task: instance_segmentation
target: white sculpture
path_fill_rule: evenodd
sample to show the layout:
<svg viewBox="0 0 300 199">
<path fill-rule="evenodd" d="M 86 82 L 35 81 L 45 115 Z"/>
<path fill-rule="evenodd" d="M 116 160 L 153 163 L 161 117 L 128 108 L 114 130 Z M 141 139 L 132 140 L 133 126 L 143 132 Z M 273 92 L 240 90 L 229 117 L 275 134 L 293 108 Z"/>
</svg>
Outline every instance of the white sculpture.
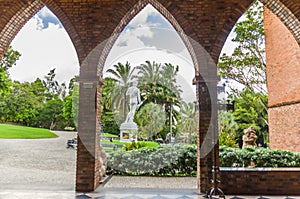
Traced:
<svg viewBox="0 0 300 199">
<path fill-rule="evenodd" d="M 136 111 L 141 105 L 142 104 L 141 99 L 140 91 L 137 87 L 137 82 L 135 81 L 132 86 L 127 89 L 126 95 L 129 95 L 130 97 L 129 101 L 130 109 L 129 113 L 128 113 L 124 123 L 121 124 L 120 129 L 120 140 L 123 141 L 130 141 L 135 140 L 137 143 L 137 136 L 136 134 L 138 130 L 138 126 L 137 125 L 133 120 L 134 120 L 134 116 Z"/>
<path fill-rule="evenodd" d="M 134 116 L 136 111 L 142 103 L 141 100 L 140 91 L 137 87 L 137 82 L 135 81 L 132 86 L 127 89 L 126 95 L 128 95 L 130 96 L 130 100 L 129 105 L 130 105 L 130 109 L 129 113 L 128 113 L 126 118 L 125 123 L 135 123 L 133 122 Z"/>
</svg>

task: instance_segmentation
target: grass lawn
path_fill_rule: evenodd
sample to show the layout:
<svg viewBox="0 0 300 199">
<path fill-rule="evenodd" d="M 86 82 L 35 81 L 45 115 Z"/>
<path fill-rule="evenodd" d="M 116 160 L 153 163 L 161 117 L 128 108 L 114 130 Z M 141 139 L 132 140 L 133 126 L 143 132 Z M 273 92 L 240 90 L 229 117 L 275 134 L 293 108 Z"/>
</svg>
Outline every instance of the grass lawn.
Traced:
<svg viewBox="0 0 300 199">
<path fill-rule="evenodd" d="M 101 135 L 105 137 L 120 137 L 118 135 L 107 133 L 102 133 Z"/>
<path fill-rule="evenodd" d="M 58 136 L 50 131 L 51 130 L 40 128 L 34 128 L 21 126 L 2 124 L 0 124 L 0 138 L 25 139 L 47 138 L 54 138 Z"/>
</svg>

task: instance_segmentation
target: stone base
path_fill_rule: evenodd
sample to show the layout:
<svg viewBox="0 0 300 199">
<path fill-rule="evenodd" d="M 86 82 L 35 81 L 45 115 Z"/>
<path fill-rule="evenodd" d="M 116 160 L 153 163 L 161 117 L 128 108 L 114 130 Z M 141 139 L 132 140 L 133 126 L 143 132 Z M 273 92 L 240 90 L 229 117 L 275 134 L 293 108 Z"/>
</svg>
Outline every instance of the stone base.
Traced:
<svg viewBox="0 0 300 199">
<path fill-rule="evenodd" d="M 136 123 L 130 122 L 132 123 L 122 123 L 120 127 L 120 141 L 129 142 L 131 142 L 133 139 L 136 143 L 137 141 L 137 135 L 138 127 Z"/>
</svg>

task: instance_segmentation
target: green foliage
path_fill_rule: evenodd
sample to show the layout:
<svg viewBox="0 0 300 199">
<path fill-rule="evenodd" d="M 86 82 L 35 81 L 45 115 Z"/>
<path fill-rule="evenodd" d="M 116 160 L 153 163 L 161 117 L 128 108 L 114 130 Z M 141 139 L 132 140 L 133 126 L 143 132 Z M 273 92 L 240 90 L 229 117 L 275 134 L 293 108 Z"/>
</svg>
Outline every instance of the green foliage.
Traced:
<svg viewBox="0 0 300 199">
<path fill-rule="evenodd" d="M 119 62 L 115 66 L 114 64 L 114 69 L 108 69 L 106 72 L 111 74 L 112 76 L 110 79 L 114 80 L 116 82 L 109 81 L 109 77 L 105 79 L 106 81 L 109 85 L 107 86 L 115 86 L 113 87 L 107 87 L 106 90 L 110 92 L 110 98 L 112 99 L 105 99 L 105 104 L 110 103 L 112 107 L 109 108 L 109 110 L 120 110 L 119 114 L 120 114 L 121 121 L 119 122 L 123 122 L 126 117 L 127 111 L 128 109 L 127 104 L 127 100 L 126 91 L 129 87 L 130 86 L 130 82 L 133 78 L 133 70 L 128 62 L 127 61 L 125 65 Z M 112 90 L 110 89 L 113 88 Z"/>
<path fill-rule="evenodd" d="M 115 93 L 117 86 L 118 88 L 117 82 L 115 79 L 109 78 L 105 78 L 105 83 L 102 88 L 102 100 L 101 107 L 102 111 L 101 118 L 101 122 L 103 126 L 103 132 L 106 133 L 112 133 L 118 135 L 120 131 L 119 129 L 119 125 L 118 124 L 122 121 L 118 121 L 120 117 L 118 115 L 119 112 L 115 112 L 116 106 L 115 108 L 114 102 L 116 99 Z"/>
<path fill-rule="evenodd" d="M 8 70 L 10 68 L 14 65 L 15 65 L 17 60 L 18 60 L 21 55 L 18 51 L 13 50 L 11 46 L 10 45 L 8 49 L 5 53 L 3 57 L 0 61 L 0 95 L 1 95 L 8 92 L 11 85 L 11 81 L 9 77 Z"/>
<path fill-rule="evenodd" d="M 141 108 L 141 110 L 136 113 L 135 119 L 137 123 L 141 130 L 138 135 L 139 139 L 145 140 L 146 139 L 150 140 L 156 136 L 158 132 L 162 130 L 165 123 L 166 118 L 165 113 L 162 108 L 158 105 L 151 102 Z"/>
<path fill-rule="evenodd" d="M 156 142 L 149 142 L 141 141 L 135 142 L 133 139 L 131 143 L 125 143 L 125 145 L 123 147 L 124 150 L 127 151 L 143 148 L 145 147 L 150 148 L 154 148 L 159 146 L 160 145 Z"/>
<path fill-rule="evenodd" d="M 230 79 L 240 84 L 253 91 L 257 91 L 266 93 L 267 92 L 265 87 L 266 83 L 266 68 L 265 57 L 264 34 L 263 11 L 262 5 L 256 2 L 246 11 L 244 20 L 237 23 L 234 29 L 236 36 L 232 40 L 237 46 L 234 50 L 232 55 L 223 54 L 220 58 L 218 63 L 219 73 L 221 77 Z M 232 90 L 238 91 L 230 85 L 229 85 Z"/>
<path fill-rule="evenodd" d="M 225 146 L 235 148 L 239 147 L 236 145 L 236 141 L 235 134 L 233 133 L 220 132 L 219 135 L 219 145 L 221 146 Z"/>
<path fill-rule="evenodd" d="M 108 173 L 112 173 L 124 175 L 136 175 L 171 176 L 181 175 L 186 176 L 195 175 L 197 170 L 196 157 L 197 159 L 196 146 L 194 145 L 176 145 L 171 147 L 142 148 L 134 150 L 126 151 L 119 150 L 108 154 L 107 160 L 108 162 Z M 219 148 L 220 154 L 220 167 L 245 167 L 252 166 L 253 162 L 258 167 L 300 167 L 300 153 L 293 153 L 289 151 L 263 148 L 257 147 L 250 147 L 243 149 L 227 147 L 223 146 Z"/>
<path fill-rule="evenodd" d="M 48 100 L 43 106 L 40 112 L 39 119 L 39 120 L 43 125 L 43 127 L 48 128 L 51 130 L 55 128 L 58 129 L 62 129 L 63 127 L 61 122 L 63 119 L 63 102 L 61 99 L 57 98 L 56 99 Z"/>
<path fill-rule="evenodd" d="M 44 138 L 53 138 L 57 137 L 57 135 L 46 129 L 39 128 L 35 128 L 19 126 L 3 124 L 0 124 L 0 138 L 4 138 L 21 139 L 25 139 Z"/>
<path fill-rule="evenodd" d="M 236 122 L 234 121 L 234 117 L 232 113 L 231 112 L 223 111 L 219 111 L 218 116 L 218 124 L 219 140 L 219 144 L 220 146 L 237 147 L 236 144 L 236 134 L 238 126 Z"/>
<path fill-rule="evenodd" d="M 180 110 L 181 114 L 181 118 L 179 124 L 178 123 L 180 134 L 180 135 L 184 135 L 188 137 L 188 143 L 191 144 L 191 143 L 196 141 L 194 138 L 196 137 L 196 133 L 197 127 L 196 123 L 197 123 L 196 117 L 196 113 L 195 104 L 191 102 L 189 103 L 187 103 L 183 102 Z"/>
<path fill-rule="evenodd" d="M 72 112 L 74 123 L 76 128 L 78 129 L 78 116 L 79 112 L 78 114 L 79 98 L 79 86 L 78 84 L 74 84 L 72 95 Z"/>
<path fill-rule="evenodd" d="M 148 175 L 171 176 L 176 176 L 180 175 L 187 176 L 191 176 L 196 174 L 197 167 L 196 158 L 196 146 L 188 145 L 175 145 L 177 146 L 169 147 L 143 148 L 137 150 L 125 151 L 118 151 L 108 154 L 107 160 L 108 162 L 108 172 L 124 175 Z"/>
<path fill-rule="evenodd" d="M 15 65 L 17 60 L 18 60 L 21 55 L 18 51 L 13 50 L 13 49 L 10 45 L 8 49 L 5 53 L 1 61 L 0 62 L 0 71 L 6 71 L 14 65 Z"/>
<path fill-rule="evenodd" d="M 232 148 L 226 147 L 220 147 L 220 165 L 223 167 L 246 167 L 251 166 L 251 163 L 254 163 L 255 167 L 271 167 L 275 168 L 280 167 L 300 167 L 300 153 L 295 153 L 285 150 L 281 150 L 271 149 L 259 147 L 247 147 L 243 149 Z"/>
<path fill-rule="evenodd" d="M 162 64 L 154 62 L 146 61 L 146 63 L 136 67 L 137 75 L 133 78 L 137 78 L 139 83 L 139 87 L 144 102 L 142 106 L 147 104 L 151 102 L 161 105 L 164 109 L 166 116 L 165 124 L 169 127 L 169 132 L 173 133 L 173 128 L 179 119 L 179 112 L 177 111 L 181 105 L 180 93 L 182 92 L 179 87 L 176 83 L 176 78 L 179 71 L 179 66 L 174 66 L 168 63 Z"/>
<path fill-rule="evenodd" d="M 235 109 L 233 113 L 234 119 L 238 126 L 236 136 L 240 144 L 242 141 L 243 130 L 251 126 L 253 126 L 256 131 L 258 138 L 258 142 L 262 144 L 268 141 L 268 113 L 265 104 L 267 104 L 267 95 L 260 93 L 256 93 L 248 89 L 244 89 L 239 95 L 232 96 L 235 102 Z"/>
</svg>

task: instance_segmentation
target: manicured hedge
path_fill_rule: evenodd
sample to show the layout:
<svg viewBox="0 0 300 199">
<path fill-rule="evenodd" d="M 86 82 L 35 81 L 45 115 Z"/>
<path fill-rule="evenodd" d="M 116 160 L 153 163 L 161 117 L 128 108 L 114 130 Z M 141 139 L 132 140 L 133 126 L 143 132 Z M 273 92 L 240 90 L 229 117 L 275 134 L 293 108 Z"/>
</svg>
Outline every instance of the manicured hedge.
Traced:
<svg viewBox="0 0 300 199">
<path fill-rule="evenodd" d="M 145 175 L 168 176 L 191 176 L 196 175 L 197 168 L 196 159 L 196 146 L 186 145 L 177 145 L 172 147 L 162 146 L 154 148 L 144 148 L 128 151 L 121 150 L 108 154 L 108 172 L 123 175 Z M 219 148 L 220 154 L 220 167 L 247 167 L 251 166 L 260 167 L 300 167 L 300 153 L 294 153 L 289 151 L 254 147 L 249 147 L 244 149 L 224 147 L 223 146 Z"/>
<path fill-rule="evenodd" d="M 247 167 L 251 165 L 255 165 L 255 167 L 270 167 L 274 168 L 281 167 L 300 167 L 300 153 L 295 153 L 285 150 L 281 150 L 271 149 L 259 147 L 249 147 L 242 149 L 225 147 L 221 146 L 219 151 L 220 159 L 220 163 L 222 167 Z"/>
<path fill-rule="evenodd" d="M 125 175 L 143 175 L 176 176 L 183 176 L 187 175 L 190 176 L 196 174 L 196 147 L 189 145 L 176 145 L 171 147 L 167 146 L 162 146 L 154 148 L 143 148 L 135 150 L 127 151 L 117 151 L 113 153 L 108 154 L 108 171 L 116 174 Z"/>
</svg>

